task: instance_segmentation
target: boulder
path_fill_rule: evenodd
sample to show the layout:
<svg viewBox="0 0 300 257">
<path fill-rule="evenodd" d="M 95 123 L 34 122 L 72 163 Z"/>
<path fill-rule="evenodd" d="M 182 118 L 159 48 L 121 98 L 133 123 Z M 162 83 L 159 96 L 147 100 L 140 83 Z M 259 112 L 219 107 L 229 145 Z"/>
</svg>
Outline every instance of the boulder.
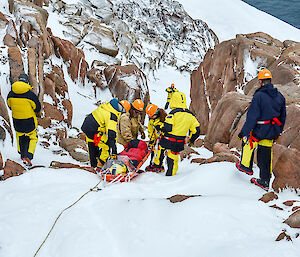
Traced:
<svg viewBox="0 0 300 257">
<path fill-rule="evenodd" d="M 300 228 L 300 210 L 295 211 L 293 214 L 292 214 L 289 216 L 290 217 L 283 222 L 285 223 L 291 227 L 294 228 Z"/>
<path fill-rule="evenodd" d="M 18 176 L 24 173 L 25 169 L 23 166 L 9 159 L 7 159 L 5 163 L 4 170 L 4 179 L 6 179 L 14 176 Z"/>
<path fill-rule="evenodd" d="M 231 154 L 231 152 L 229 148 L 226 144 L 221 143 L 217 143 L 213 145 L 213 152 L 214 154 L 223 153 L 227 153 Z"/>
<path fill-rule="evenodd" d="M 102 70 L 95 68 L 93 68 L 87 72 L 87 77 L 91 82 L 95 83 L 96 87 L 98 87 L 102 89 L 106 88 L 107 85 L 106 84 L 104 75 Z"/>
<path fill-rule="evenodd" d="M 289 148 L 282 146 L 284 149 L 278 158 L 273 170 L 273 175 L 274 173 L 275 178 L 272 185 L 273 189 L 277 192 L 282 189 L 288 188 L 292 188 L 298 191 L 300 187 L 300 151 L 297 150 L 292 148 Z"/>
<path fill-rule="evenodd" d="M 139 69 L 134 65 L 128 65 L 126 66 L 109 66 L 105 68 L 104 73 L 109 88 L 113 96 L 114 97 L 120 99 L 125 99 L 132 103 L 135 99 L 140 98 L 144 103 L 146 107 L 149 102 L 149 91 L 145 74 Z"/>
<path fill-rule="evenodd" d="M 76 160 L 81 162 L 85 162 L 89 160 L 88 149 L 87 151 L 86 143 L 85 141 L 78 138 L 63 138 L 60 142 L 60 146 L 70 153 L 71 156 Z"/>
<path fill-rule="evenodd" d="M 16 47 L 17 45 L 16 39 L 9 34 L 6 34 L 3 39 L 4 46 L 5 45 L 9 47 Z"/>
<path fill-rule="evenodd" d="M 263 202 L 266 203 L 267 203 L 275 199 L 278 199 L 278 196 L 273 192 L 269 192 L 265 194 L 258 200 Z"/>
<path fill-rule="evenodd" d="M 238 113 L 244 113 L 251 100 L 248 96 L 243 95 L 236 92 L 229 92 L 225 96 L 221 98 L 212 114 L 207 133 L 207 135 L 205 138 L 205 146 L 210 150 L 212 150 L 213 145 L 218 142 L 228 144 L 230 141 L 231 130 L 233 130 L 233 126 Z"/>
</svg>

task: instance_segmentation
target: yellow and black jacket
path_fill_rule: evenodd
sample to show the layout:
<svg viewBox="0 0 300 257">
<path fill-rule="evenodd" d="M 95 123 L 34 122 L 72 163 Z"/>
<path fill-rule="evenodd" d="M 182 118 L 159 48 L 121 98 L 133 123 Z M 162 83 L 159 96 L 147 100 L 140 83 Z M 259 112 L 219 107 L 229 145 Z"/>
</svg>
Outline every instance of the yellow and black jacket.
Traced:
<svg viewBox="0 0 300 257">
<path fill-rule="evenodd" d="M 14 127 L 17 132 L 24 133 L 28 133 L 36 129 L 37 125 L 37 119 L 35 114 L 41 110 L 41 105 L 39 101 L 37 96 L 31 91 L 32 87 L 27 83 L 20 81 L 18 81 L 12 84 L 12 89 L 9 93 L 7 97 L 7 102 L 8 106 L 12 111 L 13 121 Z"/>
<path fill-rule="evenodd" d="M 165 109 L 167 109 L 170 103 L 172 96 L 174 92 L 178 92 L 178 90 L 174 87 L 169 87 L 165 89 L 167 90 L 166 91 L 168 94 L 167 101 L 165 107 Z"/>
<path fill-rule="evenodd" d="M 159 135 L 160 126 L 161 128 L 165 119 L 166 115 L 167 116 L 166 112 L 162 109 L 159 109 L 159 116 L 155 119 L 149 119 L 148 128 L 148 135 L 150 140 L 150 144 L 154 143 L 158 137 Z"/>
<path fill-rule="evenodd" d="M 187 109 L 185 95 L 181 92 L 174 92 L 171 101 L 170 108 L 173 109 L 166 118 L 161 130 L 165 133 L 160 142 L 161 147 L 167 149 L 171 149 L 173 152 L 178 153 L 184 149 L 185 138 L 189 130 L 190 131 L 190 135 L 189 141 L 192 143 L 197 139 L 200 134 L 200 125 L 193 113 Z"/>
<path fill-rule="evenodd" d="M 99 106 L 99 107 L 86 117 L 83 124 L 81 128 L 88 138 L 92 140 L 94 139 L 95 135 L 101 135 L 101 141 L 109 146 L 110 150 L 112 154 L 117 154 L 116 142 L 117 132 L 117 124 L 119 117 L 120 119 L 121 112 L 119 112 L 115 109 L 112 106 L 109 102 L 105 102 Z"/>
</svg>

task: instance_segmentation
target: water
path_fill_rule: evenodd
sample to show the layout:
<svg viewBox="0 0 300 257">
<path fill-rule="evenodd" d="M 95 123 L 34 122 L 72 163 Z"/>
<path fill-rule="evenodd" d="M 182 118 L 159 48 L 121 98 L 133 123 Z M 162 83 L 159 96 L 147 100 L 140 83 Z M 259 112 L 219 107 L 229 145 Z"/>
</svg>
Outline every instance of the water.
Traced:
<svg viewBox="0 0 300 257">
<path fill-rule="evenodd" d="M 284 21 L 297 28 L 300 29 L 300 0 L 242 0 L 245 2 L 255 7 L 256 8 L 274 16 L 279 19 Z"/>
</svg>

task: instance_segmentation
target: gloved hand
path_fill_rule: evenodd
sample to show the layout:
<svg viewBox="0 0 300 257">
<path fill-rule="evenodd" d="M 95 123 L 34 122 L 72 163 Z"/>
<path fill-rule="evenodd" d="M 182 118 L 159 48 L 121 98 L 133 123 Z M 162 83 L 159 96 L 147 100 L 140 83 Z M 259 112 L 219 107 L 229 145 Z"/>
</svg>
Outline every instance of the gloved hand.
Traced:
<svg viewBox="0 0 300 257">
<path fill-rule="evenodd" d="M 147 138 L 146 137 L 144 132 L 141 132 L 141 138 L 143 139 Z"/>
<path fill-rule="evenodd" d="M 243 137 L 242 131 L 240 131 L 238 135 L 238 137 L 241 141 Z"/>
<path fill-rule="evenodd" d="M 168 101 L 165 105 L 165 108 L 163 109 L 168 109 L 169 103 Z"/>
</svg>

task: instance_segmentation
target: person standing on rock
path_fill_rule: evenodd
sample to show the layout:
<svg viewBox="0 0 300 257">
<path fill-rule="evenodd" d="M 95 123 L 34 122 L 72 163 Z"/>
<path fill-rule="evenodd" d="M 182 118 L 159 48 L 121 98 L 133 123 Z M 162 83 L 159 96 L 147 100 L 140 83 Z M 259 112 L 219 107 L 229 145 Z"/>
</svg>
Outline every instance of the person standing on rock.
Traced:
<svg viewBox="0 0 300 257">
<path fill-rule="evenodd" d="M 271 83 L 272 75 L 270 71 L 265 68 L 258 73 L 258 79 L 260 84 L 260 88 L 258 88 L 254 94 L 252 101 L 248 110 L 246 121 L 238 136 L 242 141 L 242 153 L 240 161 L 236 166 L 238 170 L 247 174 L 248 175 L 253 175 L 253 169 L 252 171 L 254 151 L 257 147 L 257 158 L 258 166 L 260 170 L 260 174 L 259 178 L 251 178 L 251 182 L 265 190 L 268 191 L 271 177 L 272 167 L 272 159 L 273 155 L 272 150 L 273 143 L 278 140 L 283 130 L 286 118 L 286 106 L 284 97 Z"/>
<path fill-rule="evenodd" d="M 151 153 L 150 166 L 146 167 L 146 171 L 150 171 L 152 168 L 153 163 L 152 163 L 154 156 L 155 151 L 154 147 L 156 142 L 159 138 L 161 133 L 160 129 L 164 122 L 167 115 L 167 114 L 164 109 L 158 108 L 158 106 L 154 104 L 149 104 L 146 108 L 146 113 L 149 117 L 148 130 L 149 143 L 148 146 L 151 150 L 152 147 L 153 149 Z"/>
<path fill-rule="evenodd" d="M 13 123 L 16 133 L 17 143 L 18 147 L 18 151 L 24 164 L 29 167 L 33 166 L 32 165 L 31 161 L 33 158 L 36 146 L 38 140 L 37 133 L 37 120 L 36 113 L 39 113 L 41 109 L 41 105 L 36 94 L 32 91 L 32 87 L 29 83 L 29 77 L 25 74 L 20 74 L 17 81 L 12 84 L 12 89 L 9 93 L 7 97 L 7 103 L 8 107 L 12 110 Z"/>
<path fill-rule="evenodd" d="M 90 161 L 91 166 L 95 168 L 97 167 L 101 168 L 109 157 L 115 158 L 117 154 L 116 140 L 117 136 L 117 123 L 122 113 L 128 112 L 130 107 L 130 103 L 126 100 L 119 101 L 118 99 L 112 99 L 111 101 L 103 103 L 95 110 L 86 117 L 81 128 L 84 133 L 85 133 L 88 146 Z"/>
<path fill-rule="evenodd" d="M 171 86 L 166 89 L 166 91 L 168 94 L 167 101 L 165 105 L 165 110 L 168 109 L 172 96 L 174 92 L 178 92 L 178 91 L 175 87 L 174 83 L 172 83 Z"/>
<path fill-rule="evenodd" d="M 192 146 L 200 134 L 200 125 L 195 116 L 192 112 L 187 109 L 186 102 L 186 98 L 184 93 L 180 92 L 174 92 L 170 103 L 170 107 L 172 110 L 167 116 L 163 124 L 159 129 L 164 133 L 159 143 L 158 148 L 155 153 L 154 164 L 151 166 L 149 171 L 158 172 L 164 172 L 163 161 L 166 150 L 167 152 L 167 161 L 168 169 L 165 176 L 169 176 L 176 175 L 178 168 L 179 154 L 184 148 L 185 142 L 185 138 L 188 132 L 190 132 L 188 143 L 189 146 Z"/>
</svg>

